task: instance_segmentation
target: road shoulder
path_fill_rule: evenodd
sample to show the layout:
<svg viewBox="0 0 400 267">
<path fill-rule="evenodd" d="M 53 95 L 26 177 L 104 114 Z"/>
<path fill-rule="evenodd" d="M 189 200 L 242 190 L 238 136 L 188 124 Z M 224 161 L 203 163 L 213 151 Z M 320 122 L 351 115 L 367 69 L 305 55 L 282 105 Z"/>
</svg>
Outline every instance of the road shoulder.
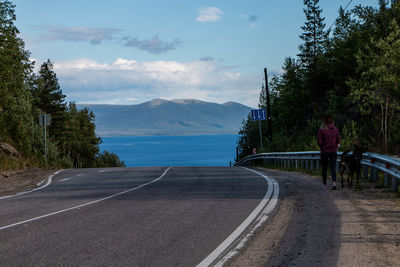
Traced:
<svg viewBox="0 0 400 267">
<path fill-rule="evenodd" d="M 29 169 L 22 171 L 2 171 L 0 177 L 0 197 L 11 195 L 18 193 L 23 192 L 37 188 L 40 183 L 47 180 L 49 176 L 56 172 L 56 170 Z"/>
<path fill-rule="evenodd" d="M 279 182 L 281 192 L 278 206 L 275 211 L 249 242 L 247 246 L 227 265 L 232 266 L 285 266 L 289 265 L 314 266 L 393 266 L 400 262 L 399 248 L 400 242 L 400 207 L 398 198 L 382 189 L 371 188 L 360 191 L 341 189 L 334 191 L 320 189 L 320 179 L 296 172 L 286 172 L 274 170 L 258 169 L 264 171 L 269 177 L 273 178 Z"/>
</svg>

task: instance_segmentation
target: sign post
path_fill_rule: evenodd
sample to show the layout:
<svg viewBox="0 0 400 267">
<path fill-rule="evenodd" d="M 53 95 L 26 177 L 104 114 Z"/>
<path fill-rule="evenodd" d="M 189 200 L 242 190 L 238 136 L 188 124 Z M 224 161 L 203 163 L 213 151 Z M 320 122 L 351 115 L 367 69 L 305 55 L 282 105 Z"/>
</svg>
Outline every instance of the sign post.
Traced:
<svg viewBox="0 0 400 267">
<path fill-rule="evenodd" d="M 269 92 L 268 79 L 267 70 L 268 69 L 264 68 L 265 80 L 266 91 L 267 103 L 268 122 L 268 136 L 270 141 L 272 141 L 272 130 L 271 113 L 270 96 Z"/>
<path fill-rule="evenodd" d="M 252 116 L 252 120 L 254 121 L 258 121 L 259 127 L 260 136 L 261 148 L 263 150 L 262 132 L 261 124 L 261 120 L 266 120 L 266 113 L 265 109 L 258 109 L 254 110 L 251 110 Z"/>
<path fill-rule="evenodd" d="M 46 127 L 47 126 L 51 124 L 51 115 L 49 114 L 44 113 L 39 115 L 39 125 L 43 125 L 44 133 L 44 155 L 45 165 L 47 165 L 47 143 L 46 136 L 47 138 Z"/>
</svg>

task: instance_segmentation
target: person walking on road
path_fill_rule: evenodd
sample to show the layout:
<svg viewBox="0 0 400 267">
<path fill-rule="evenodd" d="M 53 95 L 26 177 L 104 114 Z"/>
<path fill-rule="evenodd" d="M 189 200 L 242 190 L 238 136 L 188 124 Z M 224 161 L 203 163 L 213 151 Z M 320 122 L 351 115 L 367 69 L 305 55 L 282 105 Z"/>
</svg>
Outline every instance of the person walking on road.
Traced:
<svg viewBox="0 0 400 267">
<path fill-rule="evenodd" d="M 322 172 L 322 178 L 323 182 L 322 189 L 327 189 L 327 175 L 328 163 L 330 169 L 332 180 L 332 189 L 335 190 L 336 188 L 336 170 L 337 150 L 340 145 L 340 137 L 338 129 L 334 125 L 332 116 L 326 115 L 322 123 L 321 127 L 318 132 L 317 141 L 321 151 L 320 158 L 321 156 Z"/>
</svg>

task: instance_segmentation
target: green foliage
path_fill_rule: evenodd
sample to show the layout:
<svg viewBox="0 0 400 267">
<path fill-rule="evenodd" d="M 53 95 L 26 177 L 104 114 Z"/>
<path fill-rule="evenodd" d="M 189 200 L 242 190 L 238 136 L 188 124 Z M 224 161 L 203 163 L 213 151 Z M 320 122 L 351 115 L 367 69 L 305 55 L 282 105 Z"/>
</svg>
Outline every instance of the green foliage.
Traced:
<svg viewBox="0 0 400 267">
<path fill-rule="evenodd" d="M 29 59 L 30 53 L 25 49 L 23 40 L 18 37 L 19 32 L 14 23 L 16 19 L 14 10 L 15 6 L 9 1 L 0 1 L 0 137 L 4 140 L 11 143 L 23 154 L 24 158 L 13 159 L 4 157 L 0 159 L 0 167 L 16 169 L 29 165 L 36 166 L 44 166 L 44 127 L 38 125 L 38 114 L 46 113 L 52 116 L 51 126 L 47 126 L 47 145 L 48 167 L 92 167 L 106 165 L 123 166 L 116 155 L 111 153 L 99 154 L 99 146 L 101 139 L 95 135 L 94 113 L 87 109 L 78 110 L 73 102 L 67 107 L 57 76 L 53 69 L 53 64 L 49 59 L 41 65 L 38 75 L 33 73 L 34 64 Z"/>
<path fill-rule="evenodd" d="M 400 134 L 398 130 L 400 126 L 400 3 L 392 0 L 390 4 L 381 0 L 377 8 L 359 5 L 350 11 L 339 10 L 339 16 L 330 35 L 324 33 L 324 25 L 321 11 L 318 6 L 318 0 L 304 0 L 306 20 L 301 37 L 303 44 L 299 46 L 300 53 L 297 59 L 287 58 L 283 64 L 284 74 L 272 78 L 270 82 L 273 135 L 272 142 L 264 141 L 265 152 L 317 150 L 316 135 L 322 119 L 326 114 L 331 114 L 335 119 L 341 135 L 341 150 L 353 149 L 355 144 L 368 147 L 369 151 L 389 153 L 400 153 Z M 248 119 L 243 125 L 238 143 L 241 158 L 250 154 L 253 146 L 259 149 L 258 125 Z M 265 107 L 264 90 L 260 95 L 260 106 Z M 266 127 L 263 123 L 263 133 L 267 133 Z M 265 135 L 262 140 L 268 140 Z"/>
<path fill-rule="evenodd" d="M 125 167 L 125 165 L 124 161 L 120 161 L 119 157 L 114 153 L 109 152 L 105 150 L 104 151 L 96 156 L 96 167 Z"/>
<path fill-rule="evenodd" d="M 317 57 L 322 53 L 324 49 L 324 45 L 326 41 L 326 34 L 324 30 L 325 24 L 323 23 L 324 19 L 321 15 L 322 11 L 318 5 L 319 0 L 304 0 L 305 7 L 304 12 L 306 16 L 306 20 L 305 25 L 300 28 L 304 31 L 299 37 L 304 41 L 299 47 L 300 52 L 299 57 L 302 62 L 304 67 L 309 67 L 313 65 Z"/>
<path fill-rule="evenodd" d="M 14 23 L 15 19 L 14 6 L 10 1 L 1 1 L 0 4 L 0 93 L 0 136 L 7 140 L 11 141 L 20 151 L 29 154 L 31 150 L 31 146 L 29 141 L 31 137 L 32 116 L 31 112 L 32 108 L 31 99 L 26 82 L 29 78 L 32 72 L 32 64 L 29 60 L 29 52 L 25 50 L 23 41 L 17 36 L 19 32 Z"/>
<path fill-rule="evenodd" d="M 342 151 L 351 150 L 354 148 L 354 144 L 359 144 L 364 143 L 360 141 L 359 136 L 358 130 L 357 123 L 353 121 L 348 121 L 344 126 L 342 131 L 341 144 L 341 149 Z"/>
</svg>

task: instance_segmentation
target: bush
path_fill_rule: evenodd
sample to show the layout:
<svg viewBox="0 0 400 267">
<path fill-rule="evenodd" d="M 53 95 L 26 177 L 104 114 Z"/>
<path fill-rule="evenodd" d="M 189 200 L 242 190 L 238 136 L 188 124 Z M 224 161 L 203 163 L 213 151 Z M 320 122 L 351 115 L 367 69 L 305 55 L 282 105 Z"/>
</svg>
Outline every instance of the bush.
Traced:
<svg viewBox="0 0 400 267">
<path fill-rule="evenodd" d="M 120 161 L 119 156 L 114 153 L 104 150 L 103 153 L 99 153 L 96 157 L 95 163 L 96 165 L 96 167 L 126 167 L 124 161 Z"/>
</svg>

